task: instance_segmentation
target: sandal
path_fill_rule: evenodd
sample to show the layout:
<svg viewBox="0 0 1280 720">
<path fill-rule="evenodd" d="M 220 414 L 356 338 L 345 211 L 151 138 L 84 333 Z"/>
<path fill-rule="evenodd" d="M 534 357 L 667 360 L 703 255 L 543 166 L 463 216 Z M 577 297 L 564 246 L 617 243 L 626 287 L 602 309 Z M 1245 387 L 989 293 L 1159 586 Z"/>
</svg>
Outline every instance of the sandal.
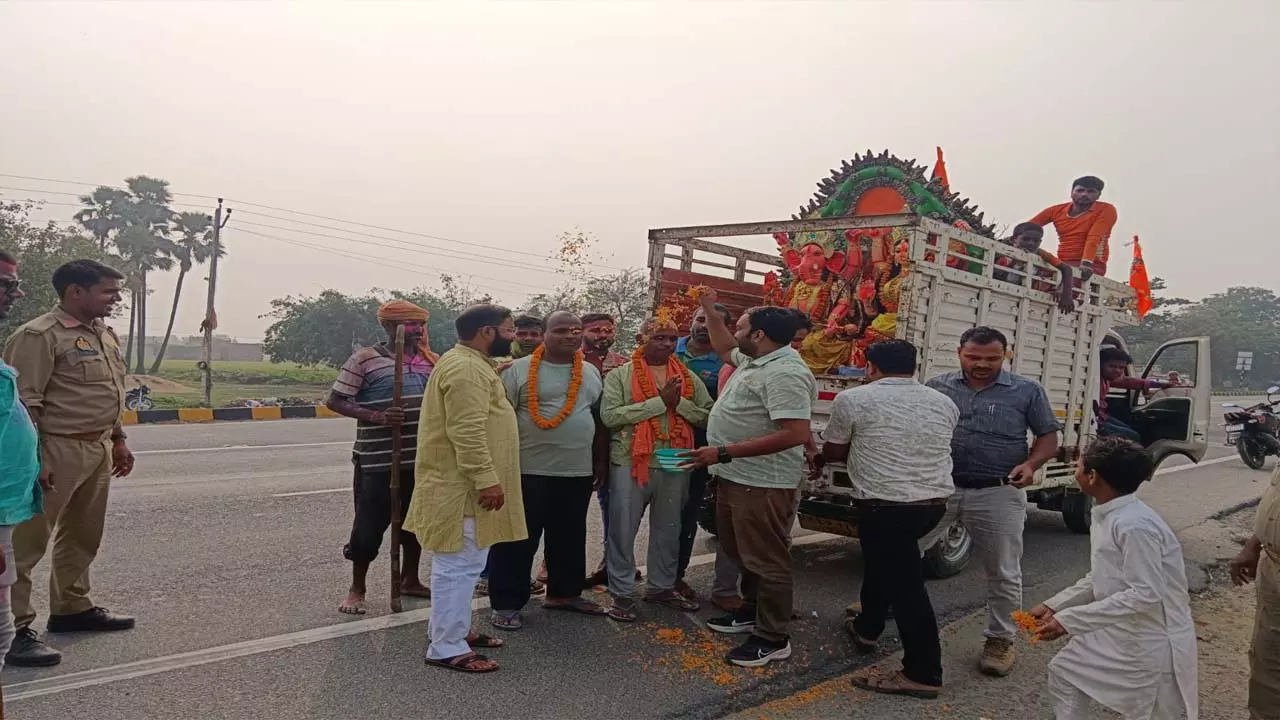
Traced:
<svg viewBox="0 0 1280 720">
<path fill-rule="evenodd" d="M 629 623 L 637 621 L 638 617 L 634 600 L 615 600 L 613 604 L 609 609 L 607 613 L 608 617 L 616 621 Z"/>
<path fill-rule="evenodd" d="M 474 653 L 470 653 L 440 660 L 428 658 L 425 661 L 427 665 L 441 667 L 461 672 L 477 674 L 493 672 L 499 668 L 495 666 L 482 668 L 476 666 L 481 663 L 490 662 L 488 658 L 482 655 Z"/>
<path fill-rule="evenodd" d="M 602 616 L 606 615 L 608 611 L 598 604 L 589 600 L 580 597 L 571 599 L 566 602 L 550 603 L 544 600 L 542 606 L 546 610 L 569 612 L 592 616 Z"/>
<path fill-rule="evenodd" d="M 467 643 L 473 649 L 495 649 L 504 647 L 505 643 L 502 639 L 489 636 L 482 633 L 476 633 L 473 638 L 468 638 Z"/>
<path fill-rule="evenodd" d="M 644 596 L 644 601 L 646 602 L 659 604 L 677 610 L 687 612 L 694 612 L 700 609 L 700 605 L 683 596 L 675 590 L 669 590 Z"/>
<path fill-rule="evenodd" d="M 489 585 L 488 579 L 481 579 L 477 581 L 474 593 L 475 597 L 484 597 L 488 595 Z"/>
<path fill-rule="evenodd" d="M 846 632 L 852 640 L 856 651 L 860 654 L 871 654 L 877 652 L 879 648 L 877 641 L 862 638 L 857 632 L 855 628 L 855 623 L 858 616 L 856 614 L 847 617 L 844 621 L 843 625 Z"/>
<path fill-rule="evenodd" d="M 490 622 L 492 626 L 498 629 L 506 631 L 517 631 L 523 628 L 523 623 L 521 611 L 517 610 L 509 611 L 501 611 L 495 610 L 491 613 Z"/>
<path fill-rule="evenodd" d="M 545 595 L 547 586 L 545 582 L 538 580 L 532 580 L 530 586 L 530 596 L 535 597 Z"/>
<path fill-rule="evenodd" d="M 891 695 L 899 695 L 929 700 L 937 699 L 941 691 L 941 686 L 912 686 L 911 681 L 903 676 L 901 672 L 896 672 L 890 675 L 881 675 L 859 676 L 852 678 L 851 682 L 855 687 L 875 693 Z"/>
<path fill-rule="evenodd" d="M 685 581 L 682 579 L 676 582 L 674 590 L 681 596 L 691 601 L 696 601 L 698 598 L 696 591 Z"/>
</svg>

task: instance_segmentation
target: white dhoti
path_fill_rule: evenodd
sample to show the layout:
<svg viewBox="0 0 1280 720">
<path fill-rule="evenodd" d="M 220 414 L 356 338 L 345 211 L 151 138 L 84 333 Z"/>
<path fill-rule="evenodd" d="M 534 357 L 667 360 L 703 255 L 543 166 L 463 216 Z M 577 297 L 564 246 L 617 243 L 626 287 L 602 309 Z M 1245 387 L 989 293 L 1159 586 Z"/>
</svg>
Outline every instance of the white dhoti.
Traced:
<svg viewBox="0 0 1280 720">
<path fill-rule="evenodd" d="M 1056 656 L 1048 668 L 1047 692 L 1055 720 L 1091 720 L 1094 716 L 1090 709 L 1095 702 L 1102 707 L 1107 707 L 1079 685 L 1081 674 L 1074 671 Z M 1134 695 L 1143 698 L 1137 702 L 1138 707 L 1131 707 L 1123 709 L 1108 708 L 1119 711 L 1126 720 L 1179 720 L 1187 715 L 1177 679 L 1172 672 L 1161 673 L 1154 687 L 1133 688 Z M 1105 698 L 1105 693 L 1099 693 Z"/>
<path fill-rule="evenodd" d="M 472 603 L 478 579 L 486 564 L 489 548 L 479 548 L 476 543 L 475 519 L 467 516 L 464 520 L 464 539 L 462 551 L 452 553 L 434 553 L 432 559 L 431 584 L 432 595 L 427 658 L 434 660 L 445 660 L 470 653 L 471 649 L 466 639 L 471 630 L 472 618 Z"/>
</svg>

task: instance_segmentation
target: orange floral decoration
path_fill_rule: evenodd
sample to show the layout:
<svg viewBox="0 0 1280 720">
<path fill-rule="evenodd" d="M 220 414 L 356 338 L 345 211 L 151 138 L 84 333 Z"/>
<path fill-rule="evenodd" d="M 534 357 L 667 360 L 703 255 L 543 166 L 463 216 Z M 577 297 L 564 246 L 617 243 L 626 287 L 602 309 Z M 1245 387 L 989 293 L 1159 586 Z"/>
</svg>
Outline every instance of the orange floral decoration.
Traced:
<svg viewBox="0 0 1280 720">
<path fill-rule="evenodd" d="M 1011 618 L 1016 624 L 1020 630 L 1029 634 L 1029 641 L 1032 645 L 1036 644 L 1039 640 L 1037 633 L 1039 629 L 1039 622 L 1031 613 L 1021 610 L 1012 612 Z"/>
<path fill-rule="evenodd" d="M 580 349 L 574 355 L 569 385 L 565 403 L 557 415 L 549 419 L 544 418 L 540 413 L 538 383 L 539 371 L 546 345 L 540 345 L 531 356 L 529 376 L 529 395 L 528 402 L 531 418 L 540 429 L 549 430 L 558 427 L 573 412 L 583 380 L 583 370 L 584 354 Z"/>
<path fill-rule="evenodd" d="M 659 391 L 654 385 L 652 376 L 644 360 L 644 354 L 643 347 L 639 347 L 633 352 L 632 359 L 634 374 L 638 381 L 645 400 L 659 396 Z M 672 355 L 667 364 L 669 377 L 673 377 L 672 371 L 679 372 L 682 383 L 682 397 L 692 400 L 693 394 L 692 376 L 685 365 Z M 652 427 L 655 438 L 664 441 L 670 440 L 670 434 L 662 432 L 661 416 L 657 416 L 647 421 Z M 668 410 L 669 419 L 668 428 L 674 427 L 675 411 Z"/>
</svg>

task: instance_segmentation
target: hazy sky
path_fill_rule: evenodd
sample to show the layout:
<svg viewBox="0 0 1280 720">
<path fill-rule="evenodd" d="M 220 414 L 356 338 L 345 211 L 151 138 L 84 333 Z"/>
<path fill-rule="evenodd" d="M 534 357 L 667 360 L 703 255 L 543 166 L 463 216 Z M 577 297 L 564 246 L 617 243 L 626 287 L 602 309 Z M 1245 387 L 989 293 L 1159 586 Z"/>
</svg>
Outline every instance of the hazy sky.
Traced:
<svg viewBox="0 0 1280 720">
<path fill-rule="evenodd" d="M 1181 295 L 1198 297 L 1234 284 L 1278 286 L 1277 199 L 1280 194 L 1280 50 L 1274 40 L 1280 9 L 1277 2 L 1025 2 L 556 3 L 0 3 L 0 173 L 112 184 L 137 173 L 166 178 L 177 193 L 214 195 L 448 238 L 456 243 L 345 225 L 392 241 L 239 213 L 242 209 L 329 226 L 338 224 L 241 204 L 227 229 L 219 308 L 221 330 L 246 338 L 261 337 L 269 299 L 291 293 L 432 285 L 437 271 L 470 274 L 474 285 L 513 305 L 559 280 L 549 270 L 491 266 L 488 258 L 550 264 L 509 252 L 550 253 L 560 232 L 576 225 L 597 235 L 610 267 L 644 266 L 648 227 L 786 219 L 840 160 L 869 148 L 930 161 L 938 144 L 946 151 L 952 187 L 1006 226 L 1066 198 L 1073 177 L 1101 175 L 1120 218 L 1112 240 L 1111 278 L 1127 278 L 1128 238 L 1140 233 L 1149 267 Z M 177 332 L 194 333 L 204 310 L 203 273 L 196 273 L 184 294 Z M 173 279 L 160 276 L 148 315 L 154 333 L 166 316 Z M 252 235 L 250 231 L 376 258 L 378 265 Z M 92 188 L 0 178 L 0 186 L 79 192 Z M 5 197 L 75 202 L 72 196 L 0 190 Z M 74 208 L 48 205 L 37 217 L 69 219 Z"/>
</svg>

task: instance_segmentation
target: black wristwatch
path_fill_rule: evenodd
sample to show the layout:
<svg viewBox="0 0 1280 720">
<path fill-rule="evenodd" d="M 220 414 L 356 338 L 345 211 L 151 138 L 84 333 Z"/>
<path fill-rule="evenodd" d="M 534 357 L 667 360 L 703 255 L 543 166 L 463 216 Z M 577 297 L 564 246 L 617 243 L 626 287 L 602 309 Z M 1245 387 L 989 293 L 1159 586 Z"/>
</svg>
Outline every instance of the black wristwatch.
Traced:
<svg viewBox="0 0 1280 720">
<path fill-rule="evenodd" d="M 717 463 L 724 464 L 731 462 L 732 458 L 726 446 L 720 446 L 717 448 L 718 452 Z"/>
</svg>

